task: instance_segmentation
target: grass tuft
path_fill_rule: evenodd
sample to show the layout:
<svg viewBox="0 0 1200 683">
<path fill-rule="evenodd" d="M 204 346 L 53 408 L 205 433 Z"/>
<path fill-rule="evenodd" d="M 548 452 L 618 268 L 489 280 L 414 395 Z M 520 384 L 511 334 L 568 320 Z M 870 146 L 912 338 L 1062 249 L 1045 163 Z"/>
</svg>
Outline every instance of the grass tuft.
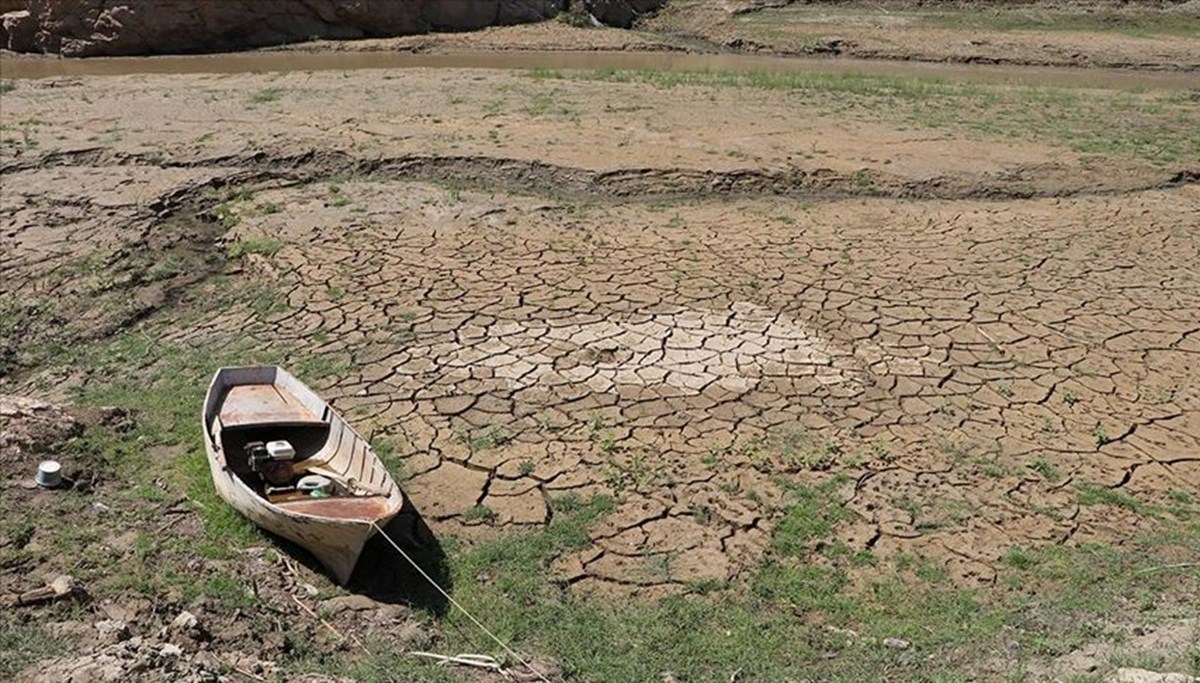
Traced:
<svg viewBox="0 0 1200 683">
<path fill-rule="evenodd" d="M 239 240 L 230 244 L 227 250 L 229 258 L 236 259 L 251 254 L 258 254 L 266 256 L 272 256 L 282 248 L 283 242 L 277 239 L 264 237 Z"/>
<path fill-rule="evenodd" d="M 264 104 L 278 101 L 282 97 L 283 89 L 279 88 L 265 88 L 252 93 L 248 100 L 250 104 Z"/>
<path fill-rule="evenodd" d="M 1105 505 L 1121 508 L 1140 515 L 1149 512 L 1147 505 L 1135 497 L 1125 492 L 1098 484 L 1084 481 L 1078 483 L 1076 487 L 1078 494 L 1079 504 L 1084 506 Z"/>
</svg>

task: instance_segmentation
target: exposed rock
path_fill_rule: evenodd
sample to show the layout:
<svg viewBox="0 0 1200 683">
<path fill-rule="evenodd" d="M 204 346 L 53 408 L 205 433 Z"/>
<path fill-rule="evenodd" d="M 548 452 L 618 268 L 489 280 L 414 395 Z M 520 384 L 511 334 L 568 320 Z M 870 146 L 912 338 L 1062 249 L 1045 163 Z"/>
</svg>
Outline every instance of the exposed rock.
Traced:
<svg viewBox="0 0 1200 683">
<path fill-rule="evenodd" d="M 630 28 L 639 17 L 653 12 L 665 4 L 663 0 L 588 0 L 584 3 L 588 13 L 604 24 L 624 28 Z"/>
<path fill-rule="evenodd" d="M 185 632 L 189 632 L 198 629 L 198 619 L 191 612 L 184 610 L 172 621 L 170 629 L 174 631 Z"/>
<path fill-rule="evenodd" d="M 358 611 L 373 610 L 380 607 L 380 603 L 368 597 L 361 595 L 346 595 L 325 600 L 320 603 L 321 608 L 328 611 L 331 615 L 346 611 Z"/>
<path fill-rule="evenodd" d="M 7 607 L 15 605 L 19 606 L 34 605 L 71 597 L 75 597 L 81 594 L 73 577 L 66 575 L 59 575 L 46 586 L 17 594 L 0 596 L 0 605 Z"/>
<path fill-rule="evenodd" d="M 462 31 L 543 20 L 555 16 L 567 4 L 562 0 L 476 0 L 453 2 L 434 0 L 229 0 L 197 3 L 193 0 L 29 0 L 27 11 L 7 14 L 0 37 L 0 46 L 19 51 L 39 51 L 78 57 L 86 56 L 208 52 L 268 46 L 315 38 L 346 39 L 394 36 L 439 31 Z M 589 0 L 584 7 L 601 22 L 628 27 L 637 17 L 662 5 L 664 0 Z"/>
<path fill-rule="evenodd" d="M 189 611 L 183 610 L 170 624 L 159 633 L 159 637 L 168 638 L 187 647 L 195 647 L 211 639 L 211 635 L 200 623 L 197 617 Z"/>
<path fill-rule="evenodd" d="M 19 10 L 0 14 L 0 46 L 14 51 L 23 52 L 35 51 L 36 45 L 37 23 L 28 10 Z"/>
<path fill-rule="evenodd" d="M 111 643 L 119 642 L 129 637 L 129 633 L 125 622 L 110 619 L 97 622 L 95 627 L 99 634 L 100 642 Z"/>
<path fill-rule="evenodd" d="M 138 609 L 132 605 L 111 601 L 107 601 L 99 605 L 100 611 L 104 613 L 110 620 L 128 623 L 134 622 L 138 616 Z M 137 601 L 130 601 L 136 603 Z"/>
<path fill-rule="evenodd" d="M 90 683 L 138 680 L 167 680 L 179 683 L 204 683 L 220 680 L 220 671 L 209 658 L 188 658 L 178 646 L 135 637 L 80 656 L 66 657 L 40 663 L 17 675 L 17 683 Z"/>
</svg>

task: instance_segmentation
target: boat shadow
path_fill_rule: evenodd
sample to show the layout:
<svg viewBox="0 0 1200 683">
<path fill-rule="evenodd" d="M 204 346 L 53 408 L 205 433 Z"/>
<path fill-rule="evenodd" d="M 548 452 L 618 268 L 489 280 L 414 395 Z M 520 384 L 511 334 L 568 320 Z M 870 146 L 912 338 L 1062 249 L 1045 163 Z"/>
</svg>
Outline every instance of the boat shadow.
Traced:
<svg viewBox="0 0 1200 683">
<path fill-rule="evenodd" d="M 378 602 L 406 605 L 430 611 L 440 616 L 449 609 L 449 601 L 430 581 L 450 593 L 453 586 L 445 554 L 438 540 L 417 510 L 406 499 L 400 512 L 382 529 L 387 538 L 377 532 L 368 540 L 346 587 L 349 591 L 364 595 Z M 388 539 L 394 541 L 408 559 L 389 543 Z M 410 563 L 409 558 L 423 571 L 427 578 Z"/>
<path fill-rule="evenodd" d="M 452 582 L 445 554 L 438 540 L 419 513 L 406 498 L 400 512 L 382 529 L 387 538 L 376 532 L 366 543 L 345 589 L 350 592 L 363 595 L 381 603 L 400 604 L 429 611 L 439 616 L 445 614 L 450 606 L 446 597 L 431 584 L 431 580 L 448 593 L 452 592 Z M 307 549 L 285 538 L 266 532 L 280 550 L 311 571 L 331 578 L 329 573 Z M 399 551 L 388 542 L 389 537 L 428 577 L 423 576 Z"/>
</svg>

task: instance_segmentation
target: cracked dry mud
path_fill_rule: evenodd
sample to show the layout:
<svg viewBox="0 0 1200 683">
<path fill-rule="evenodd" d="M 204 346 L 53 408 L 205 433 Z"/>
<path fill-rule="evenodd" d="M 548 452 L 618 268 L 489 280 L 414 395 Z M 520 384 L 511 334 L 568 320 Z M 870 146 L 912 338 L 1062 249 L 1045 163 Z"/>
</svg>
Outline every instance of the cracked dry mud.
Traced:
<svg viewBox="0 0 1200 683">
<path fill-rule="evenodd" d="M 237 304 L 192 318 L 172 305 L 178 286 L 135 312 L 172 344 L 199 344 L 258 330 L 255 341 L 290 365 L 319 358 L 326 373 L 306 378 L 375 441 L 391 443 L 406 475 L 405 490 L 436 532 L 483 536 L 547 523 L 554 496 L 613 494 L 619 505 L 589 529 L 594 547 L 556 560 L 555 570 L 578 589 L 663 594 L 707 582 L 735 581 L 762 558 L 785 499 L 781 481 L 816 483 L 845 475 L 835 490 L 850 516 L 831 539 L 888 561 L 903 553 L 934 559 L 962 583 L 992 582 L 998 560 L 1010 548 L 1097 540 L 1120 546 L 1146 519 L 1120 507 L 1081 505 L 1079 488 L 1111 489 L 1156 504 L 1174 490 L 1200 494 L 1200 189 L 1188 175 L 1044 147 L 849 125 L 849 134 L 817 116 L 789 132 L 789 145 L 763 145 L 751 122 L 775 95 L 738 104 L 738 91 L 716 91 L 723 107 L 687 107 L 697 92 L 618 85 L 561 85 L 588 125 L 547 143 L 556 123 L 509 110 L 504 146 L 479 140 L 468 113 L 449 105 L 444 83 L 473 83 L 473 72 L 395 74 L 391 92 L 367 98 L 330 145 L 316 143 L 346 116 L 311 103 L 371 86 L 371 75 L 314 75 L 287 115 L 233 114 L 269 77 L 223 78 L 221 98 L 180 91 L 169 76 L 80 81 L 11 93 L 4 104 L 63 138 L 58 150 L 4 150 L 5 291 L 21 296 L 89 297 L 99 287 L 86 276 L 63 288 L 61 268 L 99 250 L 113 264 L 152 239 L 194 252 L 268 237 L 283 244 L 277 253 L 245 255 L 224 284 L 207 285 L 200 300 L 246 282 L 277 291 L 275 307 Z M 711 185 L 711 173 L 773 172 L 807 135 L 835 153 L 801 164 L 802 175 L 831 180 L 778 197 L 778 188 Z M 663 131 L 683 129 L 621 108 L 624 100 L 699 128 L 696 141 L 743 154 L 710 156 Z M 529 83 L 499 74 L 470 92 L 485 112 Z M 166 83 L 197 123 L 171 127 L 178 103 L 154 105 Z M 217 222 L 213 187 L 251 194 L 226 205 L 226 227 Z M 129 131 L 101 147 L 81 140 L 88 127 Z M 856 196 L 853 175 L 865 168 L 880 179 L 868 196 Z M 172 233 L 188 212 L 210 216 L 205 229 Z M 929 179 L 954 179 L 959 189 L 950 200 Z M 383 138 L 367 150 L 351 129 Z M 1028 199 L 1004 190 L 1017 177 Z M 892 153 L 873 151 L 908 136 Z"/>
</svg>

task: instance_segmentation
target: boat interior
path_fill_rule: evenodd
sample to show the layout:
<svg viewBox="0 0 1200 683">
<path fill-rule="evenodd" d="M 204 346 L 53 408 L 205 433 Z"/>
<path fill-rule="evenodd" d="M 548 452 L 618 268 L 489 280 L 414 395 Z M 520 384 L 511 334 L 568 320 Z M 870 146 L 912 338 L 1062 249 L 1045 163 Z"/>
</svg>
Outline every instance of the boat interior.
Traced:
<svg viewBox="0 0 1200 683">
<path fill-rule="evenodd" d="M 280 383 L 235 385 L 223 389 L 210 423 L 210 437 L 217 446 L 227 468 L 259 496 L 278 507 L 302 514 L 350 520 L 372 521 L 385 515 L 394 503 L 391 494 L 394 487 L 367 444 L 322 402 L 316 412 L 313 400 L 305 401 Z M 285 440 L 294 451 L 273 482 L 251 464 L 246 446 Z M 316 474 L 332 483 L 319 494 L 303 490 L 299 483 L 301 477 Z"/>
</svg>

